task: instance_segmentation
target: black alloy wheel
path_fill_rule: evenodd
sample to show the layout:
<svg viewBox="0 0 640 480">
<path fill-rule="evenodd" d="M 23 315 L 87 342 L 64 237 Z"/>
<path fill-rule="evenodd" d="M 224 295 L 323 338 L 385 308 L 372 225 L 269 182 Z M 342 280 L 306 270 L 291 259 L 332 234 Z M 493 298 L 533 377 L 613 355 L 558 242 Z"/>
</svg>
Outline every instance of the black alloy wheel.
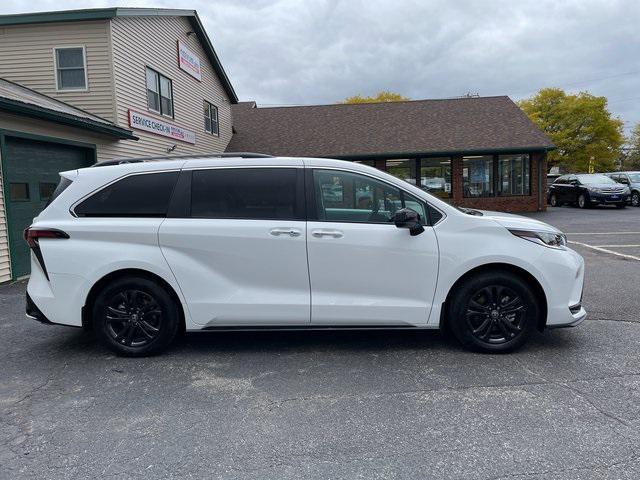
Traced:
<svg viewBox="0 0 640 480">
<path fill-rule="evenodd" d="M 107 330 L 113 340 L 128 347 L 142 347 L 154 341 L 159 335 L 163 326 L 163 311 L 157 301 L 148 293 L 135 289 L 128 289 L 117 292 L 108 302 L 106 316 Z"/>
<path fill-rule="evenodd" d="M 478 340 L 494 344 L 506 343 L 522 333 L 526 314 L 526 307 L 521 297 L 509 288 L 499 285 L 490 285 L 482 288 L 472 295 L 467 305 L 467 309 L 465 313 L 467 323 L 472 333 Z"/>
<path fill-rule="evenodd" d="M 543 308 L 531 285 L 521 276 L 509 271 L 498 270 L 479 273 L 465 280 L 455 288 L 447 302 L 447 315 L 445 327 L 467 348 L 481 352 L 502 353 L 512 351 L 524 344 L 533 333 L 541 320 L 540 315 Z"/>
<path fill-rule="evenodd" d="M 96 334 L 104 345 L 119 354 L 129 356 L 141 356 L 155 354 L 166 348 L 173 340 L 178 333 L 180 322 L 178 304 L 165 288 L 149 278 L 141 277 L 123 277 L 113 281 L 99 292 L 94 303 L 92 320 Z"/>
</svg>

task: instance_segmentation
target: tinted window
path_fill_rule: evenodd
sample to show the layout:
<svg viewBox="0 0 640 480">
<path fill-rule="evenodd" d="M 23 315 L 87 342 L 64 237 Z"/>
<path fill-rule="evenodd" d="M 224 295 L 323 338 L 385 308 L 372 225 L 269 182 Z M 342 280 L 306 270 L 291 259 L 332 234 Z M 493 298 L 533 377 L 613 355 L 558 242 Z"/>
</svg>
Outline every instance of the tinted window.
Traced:
<svg viewBox="0 0 640 480">
<path fill-rule="evenodd" d="M 414 209 L 426 224 L 426 215 L 424 202 L 408 194 L 402 192 L 396 187 L 370 177 L 347 172 L 328 170 L 314 170 L 313 174 L 315 188 L 317 216 L 319 221 L 367 223 L 391 223 L 396 211 L 404 207 Z"/>
<path fill-rule="evenodd" d="M 430 216 L 431 224 L 434 225 L 439 221 L 442 219 L 443 215 L 442 213 L 430 205 L 428 205 L 429 212 Z"/>
<path fill-rule="evenodd" d="M 52 196 L 57 186 L 55 183 L 43 182 L 39 182 L 39 190 L 40 200 L 45 201 L 49 200 Z"/>
<path fill-rule="evenodd" d="M 302 196 L 303 182 L 302 173 L 298 174 L 298 168 L 240 168 L 238 169 L 215 169 L 194 171 L 192 179 L 192 191 L 191 216 L 201 218 L 267 219 L 282 220 L 301 220 L 305 219 L 303 203 L 296 200 Z"/>
<path fill-rule="evenodd" d="M 175 183 L 178 177 L 178 172 L 160 172 L 162 173 L 139 174 L 126 177 L 104 188 L 79 204 L 75 209 L 75 213 L 79 216 L 104 217 L 165 217 Z"/>
<path fill-rule="evenodd" d="M 46 205 L 50 205 L 59 195 L 71 185 L 72 181 L 64 177 L 61 177 L 60 181 L 50 197 Z"/>
</svg>

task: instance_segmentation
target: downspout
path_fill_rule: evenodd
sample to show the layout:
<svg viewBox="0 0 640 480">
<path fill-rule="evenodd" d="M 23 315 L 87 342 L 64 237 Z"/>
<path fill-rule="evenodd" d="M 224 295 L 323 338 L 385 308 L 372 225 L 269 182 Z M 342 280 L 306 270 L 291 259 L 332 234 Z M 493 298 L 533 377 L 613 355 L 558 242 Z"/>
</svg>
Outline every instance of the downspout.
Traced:
<svg viewBox="0 0 640 480">
<path fill-rule="evenodd" d="M 542 153 L 539 157 L 537 163 L 537 169 L 538 175 L 537 173 L 538 193 L 538 208 L 537 206 L 538 211 L 543 211 L 543 176 L 542 178 L 543 172 L 542 165 L 543 165 L 546 153 Z"/>
</svg>

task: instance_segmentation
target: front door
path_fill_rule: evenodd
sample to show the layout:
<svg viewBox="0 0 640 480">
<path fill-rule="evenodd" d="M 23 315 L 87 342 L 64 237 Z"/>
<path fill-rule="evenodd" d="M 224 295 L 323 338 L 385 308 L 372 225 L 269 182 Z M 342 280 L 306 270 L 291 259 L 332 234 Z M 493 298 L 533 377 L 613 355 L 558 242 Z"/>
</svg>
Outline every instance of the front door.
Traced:
<svg viewBox="0 0 640 480">
<path fill-rule="evenodd" d="M 313 192 L 310 203 L 316 212 L 309 212 L 310 220 L 307 225 L 309 269 L 312 302 L 311 317 L 312 325 L 371 326 L 413 326 L 427 324 L 438 275 L 438 246 L 433 228 L 427 226 L 422 234 L 414 237 L 410 236 L 408 230 L 397 228 L 391 220 L 395 211 L 403 207 L 413 208 L 425 219 L 425 204 L 394 186 L 368 176 L 343 171 L 315 169 L 307 186 Z"/>
<path fill-rule="evenodd" d="M 28 247 L 22 238 L 24 230 L 45 206 L 60 179 L 58 172 L 82 168 L 93 163 L 93 155 L 89 149 L 60 144 L 36 141 L 13 137 L 7 137 L 5 143 L 3 166 L 7 211 L 12 274 L 13 279 L 30 274 L 30 255 Z"/>
<path fill-rule="evenodd" d="M 310 320 L 310 294 L 307 262 L 304 187 L 304 170 L 299 160 L 299 168 L 217 168 L 182 172 L 190 178 L 190 205 L 186 214 L 164 220 L 159 231 L 159 239 L 162 251 L 179 284 L 194 322 L 205 327 L 252 326 L 285 326 L 308 325 Z"/>
</svg>

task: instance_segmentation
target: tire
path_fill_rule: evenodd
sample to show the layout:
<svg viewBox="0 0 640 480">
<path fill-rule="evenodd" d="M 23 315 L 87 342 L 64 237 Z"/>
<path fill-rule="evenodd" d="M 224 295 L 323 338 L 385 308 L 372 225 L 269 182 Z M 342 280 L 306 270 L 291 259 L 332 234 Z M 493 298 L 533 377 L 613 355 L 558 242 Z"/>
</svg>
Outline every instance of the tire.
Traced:
<svg viewBox="0 0 640 480">
<path fill-rule="evenodd" d="M 585 209 L 589 207 L 589 203 L 588 198 L 584 195 L 586 194 L 580 194 L 577 200 L 577 204 L 579 208 Z"/>
<path fill-rule="evenodd" d="M 616 208 L 621 209 L 622 209 L 626 208 L 626 204 L 624 203 L 618 203 L 617 205 L 616 203 Z"/>
<path fill-rule="evenodd" d="M 634 191 L 631 196 L 631 205 L 636 207 L 640 207 L 640 192 Z"/>
<path fill-rule="evenodd" d="M 471 350 L 488 353 L 506 353 L 521 347 L 529 338 L 537 327 L 541 310 L 537 300 L 529 285 L 518 276 L 508 272 L 495 271 L 478 274 L 464 281 L 456 290 L 450 299 L 449 306 L 448 325 L 452 333 L 463 346 Z M 509 313 L 505 313 L 505 305 L 509 306 Z"/>
<path fill-rule="evenodd" d="M 553 207 L 558 207 L 562 205 L 557 201 L 557 198 L 555 194 L 552 194 L 550 198 L 550 205 Z"/>
<path fill-rule="evenodd" d="M 115 279 L 98 293 L 92 310 L 94 331 L 103 345 L 120 355 L 127 356 L 145 356 L 159 353 L 168 347 L 175 338 L 179 330 L 180 322 L 178 306 L 167 290 L 154 281 L 144 277 L 132 276 Z"/>
</svg>

